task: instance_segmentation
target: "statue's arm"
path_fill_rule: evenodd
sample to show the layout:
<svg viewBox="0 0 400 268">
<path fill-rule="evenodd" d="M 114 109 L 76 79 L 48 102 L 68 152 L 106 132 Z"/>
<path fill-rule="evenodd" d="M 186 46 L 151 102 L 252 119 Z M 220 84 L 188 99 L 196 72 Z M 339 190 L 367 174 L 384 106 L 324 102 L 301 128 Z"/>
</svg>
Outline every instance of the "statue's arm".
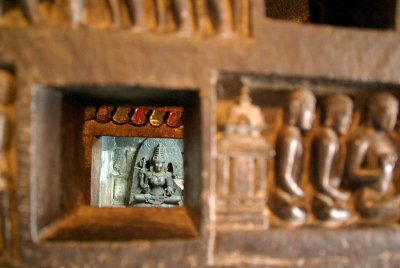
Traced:
<svg viewBox="0 0 400 268">
<path fill-rule="evenodd" d="M 148 192 L 149 188 L 148 180 L 148 176 L 146 176 L 146 172 L 145 172 L 141 170 L 139 174 L 140 178 L 140 179 L 139 183 L 141 188 L 146 192 Z"/>
<path fill-rule="evenodd" d="M 168 195 L 172 195 L 174 191 L 174 182 L 172 176 L 168 174 L 166 177 L 167 191 Z"/>
<path fill-rule="evenodd" d="M 166 177 L 166 180 L 167 186 L 173 187 L 174 185 L 173 179 L 171 175 L 168 174 Z"/>
<path fill-rule="evenodd" d="M 298 146 L 301 146 L 298 140 L 289 137 L 285 137 L 280 142 L 279 151 L 277 152 L 280 156 L 278 166 L 278 173 L 279 179 L 281 179 L 286 190 L 290 193 L 296 196 L 300 197 L 304 197 L 305 195 L 304 191 L 300 188 L 296 181 L 293 177 L 293 171 L 294 165 L 298 165 L 302 163 L 296 163 L 296 153 L 298 149 Z"/>
<path fill-rule="evenodd" d="M 331 185 L 330 181 L 334 158 L 336 153 L 336 148 L 337 144 L 333 141 L 329 140 L 329 138 L 319 140 L 316 160 L 315 167 L 312 167 L 317 169 L 317 179 L 322 191 L 326 194 L 336 199 L 344 200 L 348 198 L 349 194 L 341 191 Z"/>
<path fill-rule="evenodd" d="M 361 139 L 356 139 L 351 142 L 348 153 L 348 171 L 351 179 L 363 184 L 365 183 L 368 184 L 373 183 L 378 180 L 383 174 L 383 168 L 363 168 L 362 165 L 366 157 L 367 152 L 369 148 L 369 142 L 365 141 Z"/>
</svg>

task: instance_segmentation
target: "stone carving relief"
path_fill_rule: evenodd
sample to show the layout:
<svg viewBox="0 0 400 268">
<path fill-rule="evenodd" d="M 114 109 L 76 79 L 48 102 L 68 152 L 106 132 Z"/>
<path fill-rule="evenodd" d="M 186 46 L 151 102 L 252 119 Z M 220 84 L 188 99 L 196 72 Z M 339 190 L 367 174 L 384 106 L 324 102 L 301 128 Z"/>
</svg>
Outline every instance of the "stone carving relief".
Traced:
<svg viewBox="0 0 400 268">
<path fill-rule="evenodd" d="M 314 95 L 308 90 L 297 90 L 290 93 L 286 103 L 284 125 L 278 134 L 276 146 L 277 154 L 275 164 L 275 180 L 276 190 L 269 201 L 270 207 L 276 216 L 285 221 L 295 225 L 302 224 L 306 219 L 306 211 L 302 204 L 305 196 L 305 192 L 300 186 L 300 182 L 305 149 L 302 140 L 302 132 L 311 129 L 315 116 L 315 107 L 316 101 Z"/>
<path fill-rule="evenodd" d="M 98 206 L 102 207 L 111 206 L 160 206 L 167 207 L 183 204 L 183 189 L 184 185 L 183 164 L 183 141 L 179 139 L 134 137 L 109 137 L 105 136 L 100 138 L 102 142 L 100 172 L 99 178 L 91 178 L 100 181 L 98 189 L 92 189 L 92 191 L 99 191 Z"/>
<path fill-rule="evenodd" d="M 238 33 L 244 36 L 250 36 L 251 32 L 250 25 L 250 0 L 226 0 L 222 1 L 196 0 L 106 0 L 100 1 L 82 0 L 49 1 L 29 0 L 19 1 L 0 1 L 0 23 L 7 25 L 46 24 L 67 25 L 72 28 L 84 26 L 103 28 L 111 27 L 118 28 L 130 28 L 134 32 L 178 32 L 184 34 L 197 34 L 205 36 L 220 33 L 224 35 L 230 35 L 234 33 Z"/>
<path fill-rule="evenodd" d="M 178 184 L 182 187 L 184 179 L 183 174 L 183 161 L 182 154 L 175 140 L 171 139 L 152 138 L 143 142 L 138 151 L 135 162 L 134 168 L 130 203 L 136 206 L 161 206 L 165 207 L 183 204 L 183 197 L 182 190 Z"/>
<path fill-rule="evenodd" d="M 269 80 L 255 76 L 236 78 L 228 75 L 218 84 L 220 97 L 217 107 L 218 137 L 218 147 L 216 182 L 216 229 L 233 229 L 245 226 L 251 231 L 263 226 L 293 227 L 309 225 L 332 227 L 373 223 L 386 224 L 398 221 L 400 216 L 400 196 L 397 187 L 399 181 L 397 168 L 398 152 L 398 137 L 393 131 L 396 125 L 399 106 L 398 99 L 392 94 L 396 91 L 372 89 L 362 97 L 351 85 L 336 86 L 307 81 L 282 81 L 276 84 L 273 78 Z M 249 220 L 239 215 L 254 213 Z M 234 104 L 234 98 L 239 98 L 239 102 Z M 267 160 L 275 152 L 276 156 Z M 241 94 L 231 92 L 238 92 L 241 86 Z M 251 99 L 257 103 L 252 105 Z M 269 144 L 276 145 L 272 149 Z"/>
<path fill-rule="evenodd" d="M 219 229 L 229 228 L 240 229 L 257 228 L 262 229 L 266 229 L 268 225 L 267 213 L 265 205 L 266 201 L 266 191 L 267 159 L 273 155 L 274 153 L 267 141 L 261 136 L 261 132 L 265 127 L 265 123 L 260 108 L 252 104 L 248 94 L 247 87 L 241 88 L 241 95 L 238 104 L 234 105 L 229 112 L 228 119 L 224 132 L 218 142 L 218 158 L 217 205 L 216 209 L 218 226 Z"/>
<path fill-rule="evenodd" d="M 350 197 L 350 193 L 340 188 L 343 177 L 342 153 L 345 148 L 340 143 L 339 136 L 346 134 L 350 127 L 352 118 L 353 102 L 350 97 L 342 94 L 337 94 L 328 97 L 325 101 L 323 107 L 323 119 L 320 128 L 315 135 L 312 144 L 311 151 L 310 174 L 310 181 L 314 188 L 315 192 L 312 203 L 312 210 L 315 217 L 320 220 L 332 224 L 336 223 L 339 224 L 348 220 L 351 214 L 347 204 Z"/>
<path fill-rule="evenodd" d="M 398 100 L 392 95 L 384 92 L 375 94 L 369 99 L 367 121 L 350 137 L 348 145 L 349 147 L 346 163 L 346 181 L 343 181 L 343 186 L 348 188 L 356 193 L 355 200 L 355 208 L 361 217 L 374 221 L 394 220 L 398 218 L 400 210 L 400 196 L 393 186 L 393 179 L 394 171 L 398 158 L 398 154 L 395 143 L 389 134 L 394 128 L 396 123 L 399 106 Z"/>
<path fill-rule="evenodd" d="M 94 120 L 99 123 L 105 123 L 112 122 L 120 125 L 129 124 L 136 126 L 144 126 L 149 124 L 154 127 L 158 127 L 162 125 L 165 125 L 171 128 L 177 128 L 182 126 L 182 122 L 183 108 L 175 107 L 151 107 L 141 106 L 143 107 L 113 106 L 102 105 L 98 107 L 90 106 L 85 108 L 85 121 L 89 121 Z"/>
</svg>

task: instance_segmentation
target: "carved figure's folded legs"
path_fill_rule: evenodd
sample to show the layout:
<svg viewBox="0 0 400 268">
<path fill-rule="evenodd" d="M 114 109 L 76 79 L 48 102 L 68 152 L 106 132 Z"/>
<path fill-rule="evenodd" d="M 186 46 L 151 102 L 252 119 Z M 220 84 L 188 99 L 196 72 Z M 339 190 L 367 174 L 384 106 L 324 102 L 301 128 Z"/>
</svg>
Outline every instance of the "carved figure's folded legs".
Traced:
<svg viewBox="0 0 400 268">
<path fill-rule="evenodd" d="M 357 193 L 355 200 L 355 206 L 361 217 L 371 220 L 395 220 L 399 216 L 400 210 L 400 196 L 386 196 L 372 189 L 368 188 L 361 189 L 361 191 Z"/>
<path fill-rule="evenodd" d="M 290 195 L 279 189 L 277 189 L 272 195 L 269 201 L 269 206 L 274 214 L 279 218 L 289 224 L 289 225 L 296 226 L 304 224 L 307 216 L 306 209 L 299 204 L 299 200 L 296 202 L 295 198 L 291 197 Z"/>
<path fill-rule="evenodd" d="M 328 221 L 340 224 L 345 222 L 349 219 L 351 215 L 351 211 L 343 206 L 340 206 L 334 202 L 332 198 L 326 195 L 318 194 L 313 198 L 312 205 L 312 210 L 315 217 L 319 220 L 324 221 Z"/>
</svg>

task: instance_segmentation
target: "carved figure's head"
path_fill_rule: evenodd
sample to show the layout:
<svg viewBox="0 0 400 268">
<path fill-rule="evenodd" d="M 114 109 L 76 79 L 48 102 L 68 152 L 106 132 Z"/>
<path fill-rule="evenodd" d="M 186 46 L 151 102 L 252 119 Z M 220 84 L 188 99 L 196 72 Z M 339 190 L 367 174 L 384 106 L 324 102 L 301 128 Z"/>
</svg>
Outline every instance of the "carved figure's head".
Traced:
<svg viewBox="0 0 400 268">
<path fill-rule="evenodd" d="M 353 103 L 350 97 L 341 94 L 337 94 L 331 96 L 326 99 L 324 107 L 324 124 L 325 126 L 333 128 L 337 133 L 342 134 L 346 133 L 351 126 L 352 118 Z"/>
<path fill-rule="evenodd" d="M 311 129 L 313 123 L 315 118 L 315 109 L 316 101 L 315 97 L 311 91 L 307 89 L 300 89 L 292 92 L 289 95 L 286 108 L 286 123 L 290 125 L 294 125 L 298 127 L 303 130 L 307 130 Z"/>
<path fill-rule="evenodd" d="M 163 170 L 165 161 L 165 146 L 161 143 L 157 145 L 152 159 L 154 163 L 154 171 L 159 172 Z"/>
<path fill-rule="evenodd" d="M 397 117 L 399 105 L 398 101 L 392 94 L 385 92 L 382 93 L 378 93 L 374 95 L 370 98 L 368 108 L 369 112 L 368 114 L 369 120 L 373 127 L 378 130 L 389 131 L 393 130 L 396 124 Z"/>
</svg>

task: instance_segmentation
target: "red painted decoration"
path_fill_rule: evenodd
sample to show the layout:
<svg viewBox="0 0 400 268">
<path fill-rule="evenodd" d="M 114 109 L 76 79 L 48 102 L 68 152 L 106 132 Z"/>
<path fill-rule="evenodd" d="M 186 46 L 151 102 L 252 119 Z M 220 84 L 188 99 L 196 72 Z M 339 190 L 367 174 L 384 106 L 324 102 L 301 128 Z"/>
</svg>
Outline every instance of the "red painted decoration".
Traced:
<svg viewBox="0 0 400 268">
<path fill-rule="evenodd" d="M 171 111 L 169 114 L 167 121 L 167 125 L 170 127 L 178 127 L 182 124 L 181 119 L 182 112 L 180 111 Z"/>
<path fill-rule="evenodd" d="M 131 120 L 133 124 L 138 125 L 142 125 L 146 123 L 146 116 L 143 108 L 135 108 L 134 114 L 132 115 Z"/>
<path fill-rule="evenodd" d="M 111 116 L 111 112 L 113 109 L 113 107 L 111 106 L 101 105 L 103 106 L 100 106 L 97 112 L 96 116 L 98 121 L 102 122 L 106 122 L 110 120 Z"/>
</svg>

